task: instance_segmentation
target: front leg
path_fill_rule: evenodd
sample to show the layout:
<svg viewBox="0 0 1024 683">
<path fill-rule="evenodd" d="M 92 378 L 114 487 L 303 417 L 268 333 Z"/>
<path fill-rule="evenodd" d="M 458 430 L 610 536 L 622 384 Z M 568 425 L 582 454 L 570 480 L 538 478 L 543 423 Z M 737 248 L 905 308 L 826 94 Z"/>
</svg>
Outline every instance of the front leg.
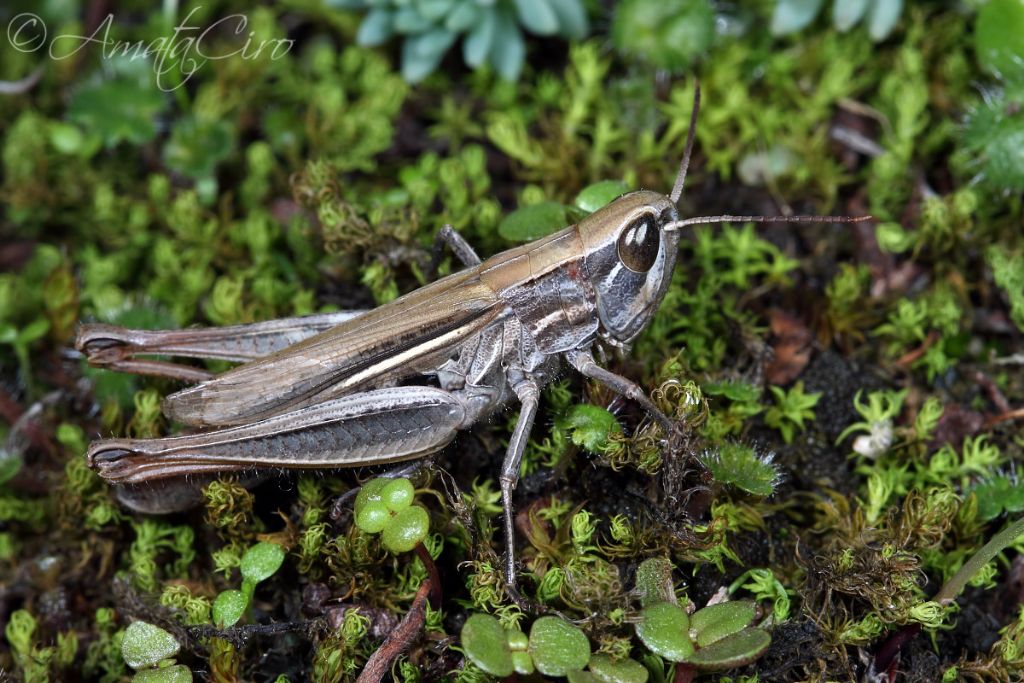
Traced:
<svg viewBox="0 0 1024 683">
<path fill-rule="evenodd" d="M 566 358 L 572 366 L 585 376 L 602 384 L 616 393 L 639 403 L 654 420 L 658 422 L 664 431 L 666 438 L 670 438 L 674 431 L 674 422 L 660 411 L 640 387 L 630 380 L 607 370 L 596 363 L 590 349 L 569 351 L 565 354 Z"/>
<path fill-rule="evenodd" d="M 518 482 L 520 465 L 538 409 L 539 397 L 539 388 L 537 383 L 532 377 L 526 377 L 513 384 L 513 389 L 521 403 L 521 408 L 515 428 L 509 442 L 502 468 L 500 479 L 503 506 L 506 547 L 506 557 L 505 578 L 510 591 L 515 592 L 516 572 L 514 550 L 514 532 L 512 495 Z"/>
</svg>

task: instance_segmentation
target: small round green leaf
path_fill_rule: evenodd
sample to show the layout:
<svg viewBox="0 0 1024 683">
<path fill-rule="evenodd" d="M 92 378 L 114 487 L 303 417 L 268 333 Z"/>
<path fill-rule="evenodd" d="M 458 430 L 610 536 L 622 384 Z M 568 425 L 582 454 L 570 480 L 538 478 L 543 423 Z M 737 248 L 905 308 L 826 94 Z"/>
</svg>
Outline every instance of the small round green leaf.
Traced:
<svg viewBox="0 0 1024 683">
<path fill-rule="evenodd" d="M 94 134 L 101 136 L 106 146 L 110 148 L 123 141 L 138 145 L 145 144 L 157 136 L 155 121 L 159 119 L 159 114 L 167 104 L 164 94 L 159 89 L 134 78 L 124 76 L 102 81 L 91 81 L 76 90 L 68 105 L 67 118 L 81 126 L 86 136 Z"/>
<path fill-rule="evenodd" d="M 392 516 L 385 503 L 378 501 L 370 501 L 361 507 L 354 517 L 355 524 L 363 531 L 370 534 L 379 533 L 386 527 Z"/>
<path fill-rule="evenodd" d="M 81 149 L 85 140 L 85 136 L 80 128 L 73 124 L 56 121 L 52 121 L 49 127 L 49 137 L 51 145 L 59 152 L 63 154 L 74 154 Z"/>
<path fill-rule="evenodd" d="M 703 648 L 727 636 L 737 633 L 751 624 L 756 616 L 757 610 L 755 603 L 751 601 L 741 600 L 720 603 L 706 607 L 691 615 L 690 620 L 691 632 L 696 634 L 696 642 L 698 647 Z"/>
<path fill-rule="evenodd" d="M 147 669 L 137 672 L 132 679 L 132 683 L 191 683 L 194 679 L 192 673 L 188 667 L 179 664 L 163 668 Z"/>
<path fill-rule="evenodd" d="M 506 632 L 494 617 L 484 614 L 473 614 L 466 621 L 461 632 L 461 640 L 466 656 L 479 668 L 485 672 L 495 676 L 503 677 L 511 675 L 514 671 L 513 658 L 509 650 Z"/>
<path fill-rule="evenodd" d="M 407 552 L 415 548 L 426 536 L 429 530 L 429 515 L 423 507 L 414 505 L 396 513 L 387 524 L 383 530 L 381 539 L 384 546 L 393 553 Z"/>
<path fill-rule="evenodd" d="M 228 121 L 217 119 L 209 120 L 191 116 L 178 118 L 172 128 L 171 134 L 164 146 L 163 154 L 166 165 L 172 170 L 195 179 L 207 178 L 213 175 L 217 165 L 231 154 L 235 141 L 236 135 L 234 127 Z"/>
<path fill-rule="evenodd" d="M 498 226 L 498 233 L 506 240 L 518 242 L 525 242 L 535 240 L 567 227 L 566 207 L 560 203 L 549 201 L 520 208 L 507 215 Z"/>
<path fill-rule="evenodd" d="M 581 190 L 574 200 L 574 205 L 587 213 L 591 213 L 603 207 L 630 190 L 624 182 L 615 180 L 608 180 L 591 184 Z"/>
<path fill-rule="evenodd" d="M 731 485 L 758 496 L 770 496 L 780 481 L 780 473 L 769 457 L 761 457 L 749 445 L 727 442 L 722 444 L 715 450 L 706 451 L 701 457 L 701 461 L 711 472 L 716 482 Z"/>
<path fill-rule="evenodd" d="M 586 665 L 590 657 L 590 644 L 582 630 L 558 617 L 544 616 L 536 620 L 531 628 L 529 650 L 538 671 L 547 676 L 564 676 L 571 671 L 582 670 Z"/>
<path fill-rule="evenodd" d="M 1020 82 L 1024 76 L 1024 44 L 1021 39 L 1024 34 L 1024 0 L 992 0 L 982 6 L 977 15 L 974 34 L 975 48 L 977 59 L 981 66 L 1003 80 Z"/>
<path fill-rule="evenodd" d="M 522 651 L 512 651 L 511 656 L 514 670 L 517 674 L 524 675 L 534 674 L 535 668 L 532 658 L 528 652 Z"/>
<path fill-rule="evenodd" d="M 629 659 L 616 660 L 605 654 L 595 654 L 590 659 L 588 668 L 600 683 L 644 683 L 648 680 L 649 672 L 644 666 L 635 660 Z"/>
<path fill-rule="evenodd" d="M 356 525 L 366 533 L 380 533 L 391 518 L 382 495 L 382 491 L 389 482 L 382 478 L 376 478 L 365 483 L 357 494 L 354 506 L 354 517 Z"/>
<path fill-rule="evenodd" d="M 1011 88 L 996 89 L 967 116 L 963 133 L 963 146 L 975 154 L 980 164 L 980 172 L 987 185 L 1015 192 L 1024 189 L 1024 158 L 1018 153 L 1024 146 L 1024 116 L 1006 114 L 1024 105 L 1024 88 L 1018 85 Z"/>
<path fill-rule="evenodd" d="M 225 590 L 218 595 L 212 606 L 213 621 L 218 628 L 226 628 L 234 625 L 240 620 L 248 605 L 248 599 L 242 591 L 236 590 Z"/>
<path fill-rule="evenodd" d="M 517 629 L 512 631 L 507 631 L 507 637 L 509 648 L 513 651 L 527 651 L 529 644 L 528 636 L 520 630 Z"/>
<path fill-rule="evenodd" d="M 132 669 L 139 669 L 154 666 L 162 660 L 175 656 L 180 649 L 180 644 L 169 632 L 155 625 L 141 621 L 136 621 L 129 625 L 125 633 L 121 649 L 123 659 Z"/>
<path fill-rule="evenodd" d="M 257 583 L 267 579 L 279 569 L 285 557 L 285 550 L 279 545 L 268 542 L 260 542 L 250 548 L 245 552 L 240 561 L 240 572 L 245 579 Z"/>
<path fill-rule="evenodd" d="M 354 506 L 357 512 L 360 506 L 372 501 L 382 502 L 381 493 L 384 487 L 388 484 L 389 480 L 384 478 L 375 478 L 363 484 L 358 493 L 356 499 Z"/>
<path fill-rule="evenodd" d="M 671 562 L 665 557 L 654 557 L 644 561 L 638 566 L 636 576 L 636 591 L 639 595 L 642 606 L 646 607 L 661 602 L 667 602 L 672 595 L 673 587 Z"/>
<path fill-rule="evenodd" d="M 610 434 L 621 432 L 621 428 L 615 416 L 609 411 L 602 407 L 589 404 L 580 404 L 571 407 L 561 424 L 568 429 L 570 438 L 573 443 L 593 453 L 599 453 L 606 446 Z"/>
<path fill-rule="evenodd" d="M 588 671 L 570 671 L 567 675 L 567 679 L 569 683 L 599 683 L 599 679 L 592 673 Z"/>
<path fill-rule="evenodd" d="M 689 661 L 694 652 L 694 646 L 689 637 L 689 617 L 681 607 L 668 602 L 659 602 L 646 607 L 641 614 L 642 620 L 636 624 L 636 633 L 649 650 L 665 659 L 677 662 Z"/>
<path fill-rule="evenodd" d="M 402 478 L 396 478 L 388 481 L 381 490 L 381 498 L 389 510 L 396 512 L 407 508 L 411 505 L 414 495 L 414 488 L 412 484 L 408 479 Z"/>
<path fill-rule="evenodd" d="M 770 636 L 767 631 L 759 628 L 747 628 L 740 632 L 724 638 L 693 654 L 689 662 L 703 670 L 724 670 L 746 665 L 757 659 L 770 645 Z"/>
</svg>

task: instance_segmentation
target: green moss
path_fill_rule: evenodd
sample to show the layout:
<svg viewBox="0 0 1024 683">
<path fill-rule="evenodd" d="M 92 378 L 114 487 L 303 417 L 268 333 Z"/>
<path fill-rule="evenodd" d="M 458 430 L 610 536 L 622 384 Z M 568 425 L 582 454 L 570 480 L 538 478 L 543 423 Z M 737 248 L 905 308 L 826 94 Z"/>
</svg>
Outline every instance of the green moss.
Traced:
<svg viewBox="0 0 1024 683">
<path fill-rule="evenodd" d="M 156 592 L 158 586 L 160 567 L 158 557 L 164 549 L 170 551 L 178 557 L 171 563 L 163 566 L 164 578 L 187 578 L 189 569 L 195 558 L 194 545 L 194 530 L 189 526 L 175 526 L 147 519 L 134 523 L 135 539 L 128 553 L 129 570 L 137 586 L 142 590 L 148 592 Z"/>
<path fill-rule="evenodd" d="M 193 595 L 192 591 L 186 586 L 181 584 L 170 584 L 165 586 L 160 596 L 160 604 L 169 607 L 180 610 L 180 617 L 185 624 L 192 625 L 211 623 L 211 601 L 206 597 Z"/>
<path fill-rule="evenodd" d="M 986 257 L 991 268 L 996 281 L 1005 291 L 1010 303 L 1010 314 L 1013 321 L 1020 329 L 1024 330 L 1024 252 L 1009 253 L 1003 249 L 993 246 L 986 251 Z"/>
<path fill-rule="evenodd" d="M 798 381 L 791 389 L 787 391 L 779 387 L 773 386 L 769 387 L 776 403 L 766 411 L 764 417 L 766 424 L 779 430 L 785 442 L 790 443 L 793 439 L 797 430 L 803 431 L 805 427 L 805 421 L 814 419 L 814 409 L 821 397 L 821 393 L 804 393 L 803 381 Z"/>
</svg>

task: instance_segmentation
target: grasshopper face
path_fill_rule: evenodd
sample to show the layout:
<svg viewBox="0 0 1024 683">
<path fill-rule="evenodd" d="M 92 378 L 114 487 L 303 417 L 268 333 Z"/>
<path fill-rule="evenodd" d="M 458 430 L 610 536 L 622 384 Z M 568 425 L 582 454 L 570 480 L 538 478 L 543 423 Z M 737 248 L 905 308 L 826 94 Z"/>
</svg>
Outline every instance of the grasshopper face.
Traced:
<svg viewBox="0 0 1024 683">
<path fill-rule="evenodd" d="M 608 343 L 618 346 L 628 344 L 645 328 L 657 310 L 668 288 L 675 265 L 679 235 L 671 226 L 678 222 L 678 212 L 674 203 L 668 196 L 649 191 L 638 191 L 624 195 L 581 221 L 578 230 L 585 247 L 585 261 L 597 298 L 598 315 L 601 323 L 599 334 Z"/>
</svg>

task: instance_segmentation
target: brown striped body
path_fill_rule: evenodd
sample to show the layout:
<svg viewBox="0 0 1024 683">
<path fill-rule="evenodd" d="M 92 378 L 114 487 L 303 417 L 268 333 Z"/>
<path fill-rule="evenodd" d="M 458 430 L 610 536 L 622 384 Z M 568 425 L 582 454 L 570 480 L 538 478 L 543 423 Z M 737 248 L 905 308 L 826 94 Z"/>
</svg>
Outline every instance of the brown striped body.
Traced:
<svg viewBox="0 0 1024 683">
<path fill-rule="evenodd" d="M 505 368 L 531 373 L 549 361 L 551 355 L 589 347 L 602 331 L 601 302 L 595 288 L 594 261 L 601 267 L 614 256 L 619 224 L 660 198 L 667 205 L 661 194 L 638 192 L 623 197 L 579 223 L 540 240 L 505 251 L 475 266 L 441 279 L 310 338 L 167 397 L 164 408 L 169 417 L 187 424 L 225 426 L 246 424 L 337 397 L 384 386 L 422 374 L 431 374 L 448 361 L 478 350 L 472 340 L 494 326 L 503 326 L 501 363 Z M 670 265 L 674 258 L 674 249 L 662 249 Z"/>
</svg>

